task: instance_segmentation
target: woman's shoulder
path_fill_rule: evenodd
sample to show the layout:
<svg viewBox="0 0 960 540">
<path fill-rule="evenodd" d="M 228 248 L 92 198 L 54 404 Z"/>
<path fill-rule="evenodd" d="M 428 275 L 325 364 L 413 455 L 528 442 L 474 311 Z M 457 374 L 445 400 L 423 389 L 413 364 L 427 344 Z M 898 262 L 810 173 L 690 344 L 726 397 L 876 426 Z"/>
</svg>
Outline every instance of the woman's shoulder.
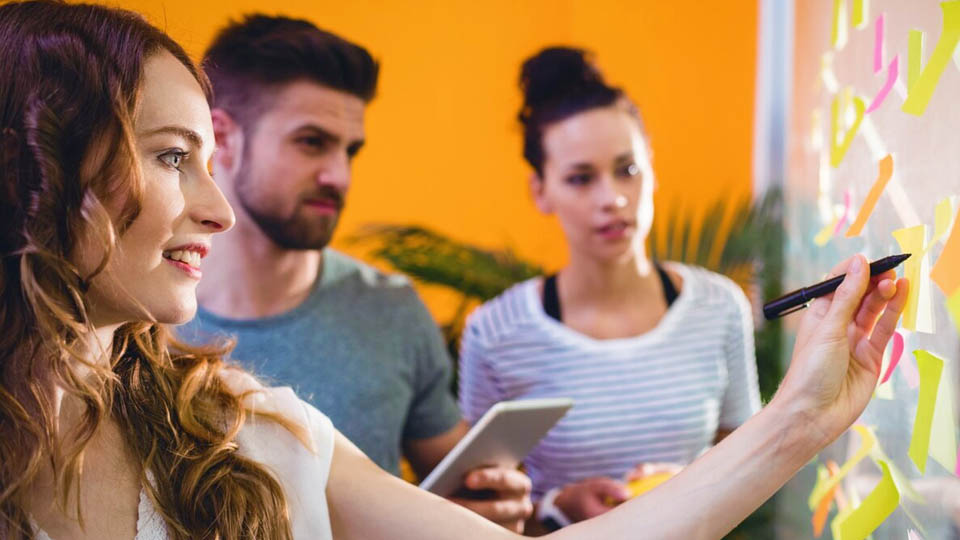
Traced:
<svg viewBox="0 0 960 540">
<path fill-rule="evenodd" d="M 465 332 L 464 336 L 481 337 L 485 340 L 495 340 L 499 337 L 514 330 L 519 326 L 533 321 L 534 317 L 535 300 L 539 289 L 540 277 L 535 277 L 513 285 L 494 298 L 485 302 L 474 310 L 467 319 Z"/>
</svg>

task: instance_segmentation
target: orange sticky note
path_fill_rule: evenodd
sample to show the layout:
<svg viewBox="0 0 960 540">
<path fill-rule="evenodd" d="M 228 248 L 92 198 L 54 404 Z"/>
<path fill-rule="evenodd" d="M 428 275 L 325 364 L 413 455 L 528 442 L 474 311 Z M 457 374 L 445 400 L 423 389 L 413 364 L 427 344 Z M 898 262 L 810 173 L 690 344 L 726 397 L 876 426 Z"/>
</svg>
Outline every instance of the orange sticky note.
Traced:
<svg viewBox="0 0 960 540">
<path fill-rule="evenodd" d="M 946 296 L 951 297 L 960 287 L 960 219 L 955 219 L 952 229 L 943 249 L 930 274 L 931 278 Z"/>
<path fill-rule="evenodd" d="M 908 43 L 908 95 L 902 106 L 902 111 L 919 116 L 923 114 L 944 71 L 952 56 L 957 44 L 960 40 L 960 2 L 954 1 L 947 1 L 940 4 L 943 13 L 941 35 L 927 64 L 920 70 L 919 64 L 922 56 L 922 38 L 917 38 L 918 31 L 912 29 Z"/>
<path fill-rule="evenodd" d="M 849 238 L 857 236 L 861 234 L 864 226 L 875 208 L 880 196 L 883 192 L 893 173 L 893 159 L 891 155 L 887 155 L 879 161 L 878 167 L 879 169 L 878 176 L 866 197 L 853 223 L 844 235 Z"/>
</svg>

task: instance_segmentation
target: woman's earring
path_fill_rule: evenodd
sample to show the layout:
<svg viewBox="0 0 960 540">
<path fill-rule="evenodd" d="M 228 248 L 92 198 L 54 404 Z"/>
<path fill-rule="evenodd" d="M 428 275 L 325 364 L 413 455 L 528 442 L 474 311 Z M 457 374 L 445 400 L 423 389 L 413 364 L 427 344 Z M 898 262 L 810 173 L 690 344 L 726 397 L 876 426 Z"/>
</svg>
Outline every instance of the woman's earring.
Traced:
<svg viewBox="0 0 960 540">
<path fill-rule="evenodd" d="M 615 202 L 614 200 L 615 207 L 620 208 L 624 208 L 628 205 L 628 200 L 626 196 L 621 195 L 616 197 Z"/>
</svg>

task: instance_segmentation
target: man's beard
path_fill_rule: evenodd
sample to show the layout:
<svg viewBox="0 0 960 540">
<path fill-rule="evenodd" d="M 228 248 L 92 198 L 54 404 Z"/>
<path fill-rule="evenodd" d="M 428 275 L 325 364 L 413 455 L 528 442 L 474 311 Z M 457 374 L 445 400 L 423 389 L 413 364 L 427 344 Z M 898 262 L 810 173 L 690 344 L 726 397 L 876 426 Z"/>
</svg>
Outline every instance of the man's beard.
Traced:
<svg viewBox="0 0 960 540">
<path fill-rule="evenodd" d="M 317 250 L 325 248 L 330 242 L 338 222 L 343 205 L 343 195 L 333 187 L 322 186 L 314 197 L 333 201 L 337 208 L 336 213 L 309 221 L 301 218 L 300 207 L 303 203 L 299 201 L 291 216 L 281 217 L 261 211 L 255 204 L 255 196 L 249 193 L 247 189 L 250 179 L 245 170 L 241 170 L 236 180 L 236 194 L 240 204 L 265 235 L 281 248 L 292 250 Z"/>
</svg>

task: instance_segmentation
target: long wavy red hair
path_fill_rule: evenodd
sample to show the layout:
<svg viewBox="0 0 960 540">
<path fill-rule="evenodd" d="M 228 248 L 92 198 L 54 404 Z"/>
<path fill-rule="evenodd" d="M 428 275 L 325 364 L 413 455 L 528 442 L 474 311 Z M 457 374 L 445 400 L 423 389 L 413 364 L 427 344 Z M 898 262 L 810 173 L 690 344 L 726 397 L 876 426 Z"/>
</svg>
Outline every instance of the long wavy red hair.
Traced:
<svg viewBox="0 0 960 540">
<path fill-rule="evenodd" d="M 225 388 L 219 376 L 228 347 L 193 348 L 176 341 L 168 327 L 148 321 L 127 323 L 116 332 L 108 367 L 85 361 L 84 339 L 93 329 L 88 319 L 85 292 L 91 280 L 104 268 L 118 239 L 138 216 L 143 189 L 132 133 L 132 115 L 137 106 L 145 60 L 164 49 L 181 61 L 209 94 L 207 80 L 177 43 L 133 12 L 97 6 L 35 1 L 0 5 L 0 197 L 0 538 L 31 538 L 33 534 L 23 500 L 42 466 L 51 465 L 57 480 L 58 502 L 65 508 L 80 475 L 84 449 L 105 417 L 118 421 L 127 442 L 143 465 L 143 482 L 175 539 L 292 538 L 287 505 L 281 486 L 262 465 L 240 456 L 233 442 L 247 415 L 242 399 Z M 58 433 L 50 388 L 58 387 L 80 400 L 86 406 L 79 428 L 72 434 Z M 93 236 L 106 254 L 92 275 L 83 275 L 72 261 L 81 235 Z M 108 213 L 109 203 L 122 200 L 120 215 Z M 147 470 L 153 473 L 154 483 L 146 482 Z"/>
</svg>

